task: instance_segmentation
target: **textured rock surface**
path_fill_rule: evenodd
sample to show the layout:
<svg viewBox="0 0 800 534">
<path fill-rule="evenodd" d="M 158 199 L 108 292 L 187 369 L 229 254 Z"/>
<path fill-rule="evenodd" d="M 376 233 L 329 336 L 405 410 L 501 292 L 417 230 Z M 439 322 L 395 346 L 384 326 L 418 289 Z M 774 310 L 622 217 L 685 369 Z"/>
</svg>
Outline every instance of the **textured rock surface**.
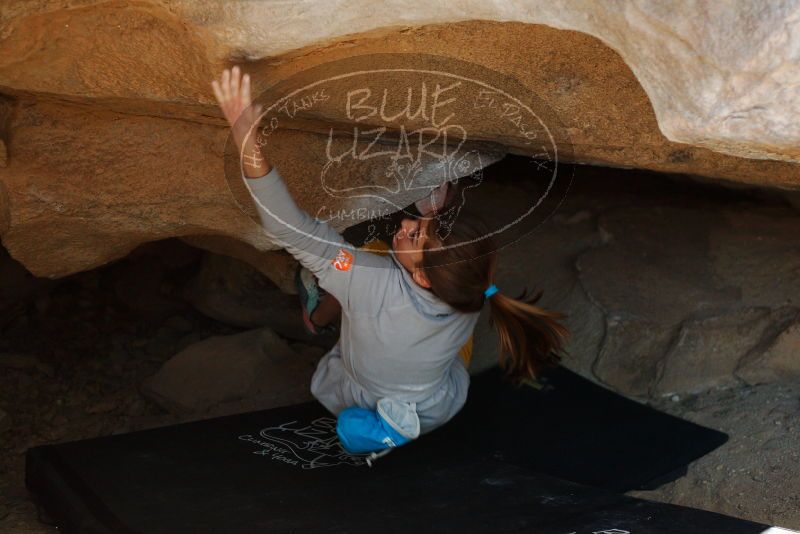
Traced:
<svg viewBox="0 0 800 534">
<path fill-rule="evenodd" d="M 122 113 L 41 103 L 22 103 L 16 113 L 13 163 L 2 173 L 11 223 L 1 238 L 12 256 L 38 276 L 56 277 L 97 266 L 124 256 L 141 243 L 179 235 L 192 244 L 230 254 L 252 263 L 286 289 L 289 261 L 258 253 L 276 248 L 247 213 L 247 200 L 230 189 L 226 180 L 222 158 L 226 129 L 182 120 L 137 116 L 131 118 Z M 347 213 L 364 205 L 362 198 L 332 198 L 320 191 L 319 179 L 314 179 L 325 161 L 327 136 L 286 130 L 273 135 L 270 154 L 278 164 L 300 206 L 311 213 L 324 211 Z M 346 228 L 351 221 L 339 217 L 330 223 L 339 230 Z M 396 199 L 403 206 L 417 199 L 412 192 Z M 348 141 L 336 140 L 333 148 L 341 153 Z M 364 176 L 356 177 L 352 186 L 365 183 Z M 56 142 L 62 149 L 54 153 L 49 147 Z M 240 240 L 244 246 L 233 245 L 232 240 Z"/>
<path fill-rule="evenodd" d="M 793 323 L 780 333 L 768 349 L 760 354 L 756 354 L 748 361 L 744 362 L 737 371 L 738 376 L 750 384 L 759 384 L 781 380 L 800 379 L 800 316 Z"/>
<path fill-rule="evenodd" d="M 576 162 L 689 173 L 746 184 L 798 189 L 798 68 L 798 2 L 786 1 L 763 6 L 688 1 L 669 8 L 648 2 L 600 3 L 577 1 L 510 3 L 503 6 L 463 0 L 455 3 L 391 2 L 375 7 L 355 0 L 320 3 L 185 1 L 141 2 L 78 0 L 67 2 L 4 2 L 0 8 L 0 93 L 8 95 L 0 110 L 0 237 L 12 256 L 37 275 L 56 277 L 97 266 L 123 256 L 141 243 L 178 235 L 250 262 L 285 289 L 286 265 L 278 266 L 269 242 L 239 209 L 224 180 L 222 160 L 225 132 L 208 83 L 230 58 L 246 63 L 258 90 L 314 66 L 350 56 L 389 52 L 428 53 L 463 59 L 516 78 L 554 110 L 570 134 Z M 272 149 L 302 206 L 310 211 L 377 206 L 345 200 L 327 206 L 311 176 L 317 176 L 326 133 L 332 124 L 348 124 L 342 115 L 320 115 L 310 110 L 296 131 L 282 131 Z M 531 153 L 517 137 L 485 124 L 471 124 L 470 137 L 498 142 L 508 152 Z M 378 183 L 366 172 L 351 176 L 352 186 Z"/>
<path fill-rule="evenodd" d="M 287 343 L 266 327 L 226 336 L 215 336 L 189 346 L 166 362 L 155 375 L 143 384 L 143 393 L 168 410 L 179 413 L 201 413 L 216 405 L 233 402 L 266 394 L 274 401 L 270 405 L 289 404 L 308 397 L 308 384 L 316 362 L 293 351 Z"/>
<path fill-rule="evenodd" d="M 249 328 L 267 326 L 282 337 L 300 341 L 319 346 L 331 346 L 339 336 L 313 336 L 307 333 L 302 318 L 302 312 L 297 295 L 285 293 L 249 264 L 226 255 L 207 253 L 203 258 L 200 268 L 184 287 L 184 298 L 205 315 L 223 323 L 240 328 Z"/>
<path fill-rule="evenodd" d="M 667 393 L 705 387 L 731 380 L 739 362 L 780 332 L 779 328 L 800 309 L 800 279 L 790 274 L 800 268 L 800 250 L 792 237 L 800 228 L 800 219 L 789 209 L 758 210 L 754 205 L 706 206 L 696 205 L 678 208 L 655 205 L 615 209 L 599 216 L 598 225 L 608 243 L 580 256 L 577 261 L 581 281 L 596 305 L 602 308 L 613 323 L 608 325 L 608 350 L 603 350 L 595 364 L 596 373 L 614 386 L 634 394 Z M 649 345 L 641 352 L 631 349 L 643 341 Z M 640 328 L 646 328 L 653 337 L 642 339 Z"/>
<path fill-rule="evenodd" d="M 768 5 L 744 3 L 723 4 L 706 0 L 686 0 L 666 4 L 617 0 L 600 3 L 582 0 L 511 2 L 502 5 L 471 0 L 446 3 L 400 0 L 376 4 L 362 0 L 338 0 L 330 2 L 281 2 L 241 1 L 234 6 L 218 1 L 171 0 L 157 4 L 77 0 L 70 10 L 47 7 L 47 2 L 13 3 L 3 8 L 7 39 L 2 56 L 7 66 L 14 62 L 17 73 L 2 76 L 16 89 L 78 95 L 106 96 L 110 89 L 127 95 L 140 94 L 164 100 L 194 100 L 203 92 L 209 61 L 232 53 L 252 60 L 285 54 L 306 55 L 320 45 L 354 48 L 361 33 L 383 37 L 418 26 L 476 20 L 545 24 L 556 28 L 581 31 L 596 37 L 621 55 L 651 99 L 662 130 L 670 140 L 708 147 L 740 155 L 800 161 L 800 120 L 800 72 L 795 68 L 800 55 L 800 4 L 795 0 L 774 1 Z M 89 39 L 98 44 L 78 57 L 69 46 L 56 48 L 50 44 L 64 39 L 77 41 Z M 169 70 L 158 68 L 163 62 L 187 67 L 176 80 Z M 523 61 L 529 60 L 529 48 L 516 50 Z M 111 70 L 128 76 L 102 75 Z M 41 44 L 36 52 L 31 51 L 31 42 Z M 118 58 L 131 58 L 120 66 Z"/>
<path fill-rule="evenodd" d="M 294 273 L 298 263 L 289 255 L 282 251 L 262 251 L 245 242 L 240 241 L 233 237 L 218 235 L 196 235 L 192 236 L 181 236 L 183 241 L 193 246 L 207 250 L 214 254 L 227 256 L 248 263 L 268 278 L 286 294 L 296 294 L 294 283 Z"/>
<path fill-rule="evenodd" d="M 301 17 L 304 7 L 269 7 L 254 0 L 232 12 L 226 11 L 224 28 L 213 28 L 248 55 L 262 57 L 325 38 L 396 24 L 404 25 L 472 19 L 482 19 L 536 23 L 585 32 L 599 38 L 622 56 L 649 96 L 659 120 L 660 129 L 670 140 L 704 146 L 734 154 L 800 161 L 800 119 L 800 72 L 796 67 L 800 57 L 800 3 L 788 0 L 768 4 L 726 3 L 698 0 L 665 3 L 616 1 L 599 3 L 585 0 L 514 2 L 503 5 L 466 0 L 445 4 L 416 1 L 394 1 L 372 11 L 358 8 L 365 5 L 357 0 L 343 0 L 316 5 L 318 17 Z M 282 31 L 266 34 L 257 30 L 262 23 L 273 23 L 276 16 L 291 22 L 304 21 L 300 27 L 289 24 L 279 26 Z M 360 15 L 330 25 L 325 14 L 345 11 Z M 185 1 L 180 7 L 198 12 Z"/>
<path fill-rule="evenodd" d="M 524 286 L 544 288 L 543 304 L 569 314 L 567 323 L 574 334 L 566 364 L 595 380 L 633 397 L 657 397 L 702 391 L 711 388 L 792 379 L 798 375 L 797 323 L 800 312 L 800 250 L 796 237 L 800 231 L 800 214 L 783 204 L 760 204 L 749 197 L 682 189 L 678 183 L 638 195 L 630 178 L 621 180 L 608 179 L 605 191 L 589 187 L 590 178 L 576 182 L 558 215 L 531 234 L 501 251 L 497 285 L 514 295 Z M 483 321 L 476 337 L 476 356 L 472 372 L 492 364 L 496 360 L 495 337 Z M 509 198 L 519 200 L 525 193 L 489 184 L 485 191 L 488 206 L 506 205 Z"/>
</svg>

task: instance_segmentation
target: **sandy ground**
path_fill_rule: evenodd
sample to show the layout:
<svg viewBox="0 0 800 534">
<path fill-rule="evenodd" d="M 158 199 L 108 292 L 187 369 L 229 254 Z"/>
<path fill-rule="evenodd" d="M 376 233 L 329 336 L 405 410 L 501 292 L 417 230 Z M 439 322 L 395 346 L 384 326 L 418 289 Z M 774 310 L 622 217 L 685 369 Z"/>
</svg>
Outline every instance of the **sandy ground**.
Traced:
<svg viewBox="0 0 800 534">
<path fill-rule="evenodd" d="M 653 404 L 657 408 L 694 422 L 726 432 L 731 437 L 726 444 L 691 464 L 687 475 L 654 491 L 634 492 L 630 494 L 643 498 L 690 506 L 789 528 L 800 530 L 800 382 L 793 382 L 709 391 L 702 394 L 674 401 L 667 399 Z"/>
</svg>

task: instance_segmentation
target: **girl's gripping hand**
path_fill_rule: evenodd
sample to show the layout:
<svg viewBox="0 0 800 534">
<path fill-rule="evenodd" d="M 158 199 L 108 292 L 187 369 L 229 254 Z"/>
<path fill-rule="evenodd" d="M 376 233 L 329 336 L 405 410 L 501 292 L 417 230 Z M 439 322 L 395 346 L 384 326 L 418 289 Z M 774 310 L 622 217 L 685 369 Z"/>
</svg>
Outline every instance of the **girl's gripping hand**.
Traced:
<svg viewBox="0 0 800 534">
<path fill-rule="evenodd" d="M 247 73 L 242 76 L 238 66 L 234 66 L 231 70 L 225 68 L 219 80 L 212 81 L 212 86 L 215 96 L 224 115 L 231 127 L 234 140 L 241 151 L 246 136 L 251 127 L 257 122 L 262 111 L 262 105 L 252 106 L 250 77 Z"/>
<path fill-rule="evenodd" d="M 422 216 L 429 216 L 437 214 L 441 211 L 452 196 L 451 191 L 455 188 L 452 187 L 450 182 L 444 182 L 442 185 L 432 190 L 428 197 L 415 202 L 415 205 L 417 209 Z"/>
</svg>

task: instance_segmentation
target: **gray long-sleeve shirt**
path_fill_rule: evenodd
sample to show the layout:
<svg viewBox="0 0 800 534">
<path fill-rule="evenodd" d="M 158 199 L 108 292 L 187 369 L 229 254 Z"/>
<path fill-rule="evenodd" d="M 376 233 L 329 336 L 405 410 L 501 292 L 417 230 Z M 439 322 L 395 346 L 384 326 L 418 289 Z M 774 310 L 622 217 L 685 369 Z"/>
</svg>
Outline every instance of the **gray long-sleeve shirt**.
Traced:
<svg viewBox="0 0 800 534">
<path fill-rule="evenodd" d="M 317 276 L 320 286 L 335 297 L 342 305 L 341 335 L 338 343 L 319 363 L 311 383 L 312 394 L 335 415 L 352 405 L 375 410 L 378 399 L 386 397 L 408 404 L 418 413 L 421 433 L 430 431 L 446 422 L 460 410 L 466 400 L 469 376 L 458 353 L 473 332 L 479 313 L 460 313 L 415 282 L 391 251 L 385 256 L 357 249 L 347 242 L 330 226 L 315 219 L 297 207 L 277 169 L 273 168 L 266 176 L 253 179 L 244 178 L 255 201 L 261 223 L 267 234 Z"/>
</svg>

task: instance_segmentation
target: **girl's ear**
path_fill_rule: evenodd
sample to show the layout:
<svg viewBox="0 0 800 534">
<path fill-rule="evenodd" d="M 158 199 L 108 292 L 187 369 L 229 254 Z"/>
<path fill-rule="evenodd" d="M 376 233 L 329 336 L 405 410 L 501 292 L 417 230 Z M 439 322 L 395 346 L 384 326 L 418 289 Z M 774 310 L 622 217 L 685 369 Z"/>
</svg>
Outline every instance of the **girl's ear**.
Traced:
<svg viewBox="0 0 800 534">
<path fill-rule="evenodd" d="M 431 285 L 430 281 L 425 274 L 424 270 L 420 268 L 415 268 L 412 274 L 412 277 L 415 282 L 422 287 L 430 289 Z"/>
</svg>

